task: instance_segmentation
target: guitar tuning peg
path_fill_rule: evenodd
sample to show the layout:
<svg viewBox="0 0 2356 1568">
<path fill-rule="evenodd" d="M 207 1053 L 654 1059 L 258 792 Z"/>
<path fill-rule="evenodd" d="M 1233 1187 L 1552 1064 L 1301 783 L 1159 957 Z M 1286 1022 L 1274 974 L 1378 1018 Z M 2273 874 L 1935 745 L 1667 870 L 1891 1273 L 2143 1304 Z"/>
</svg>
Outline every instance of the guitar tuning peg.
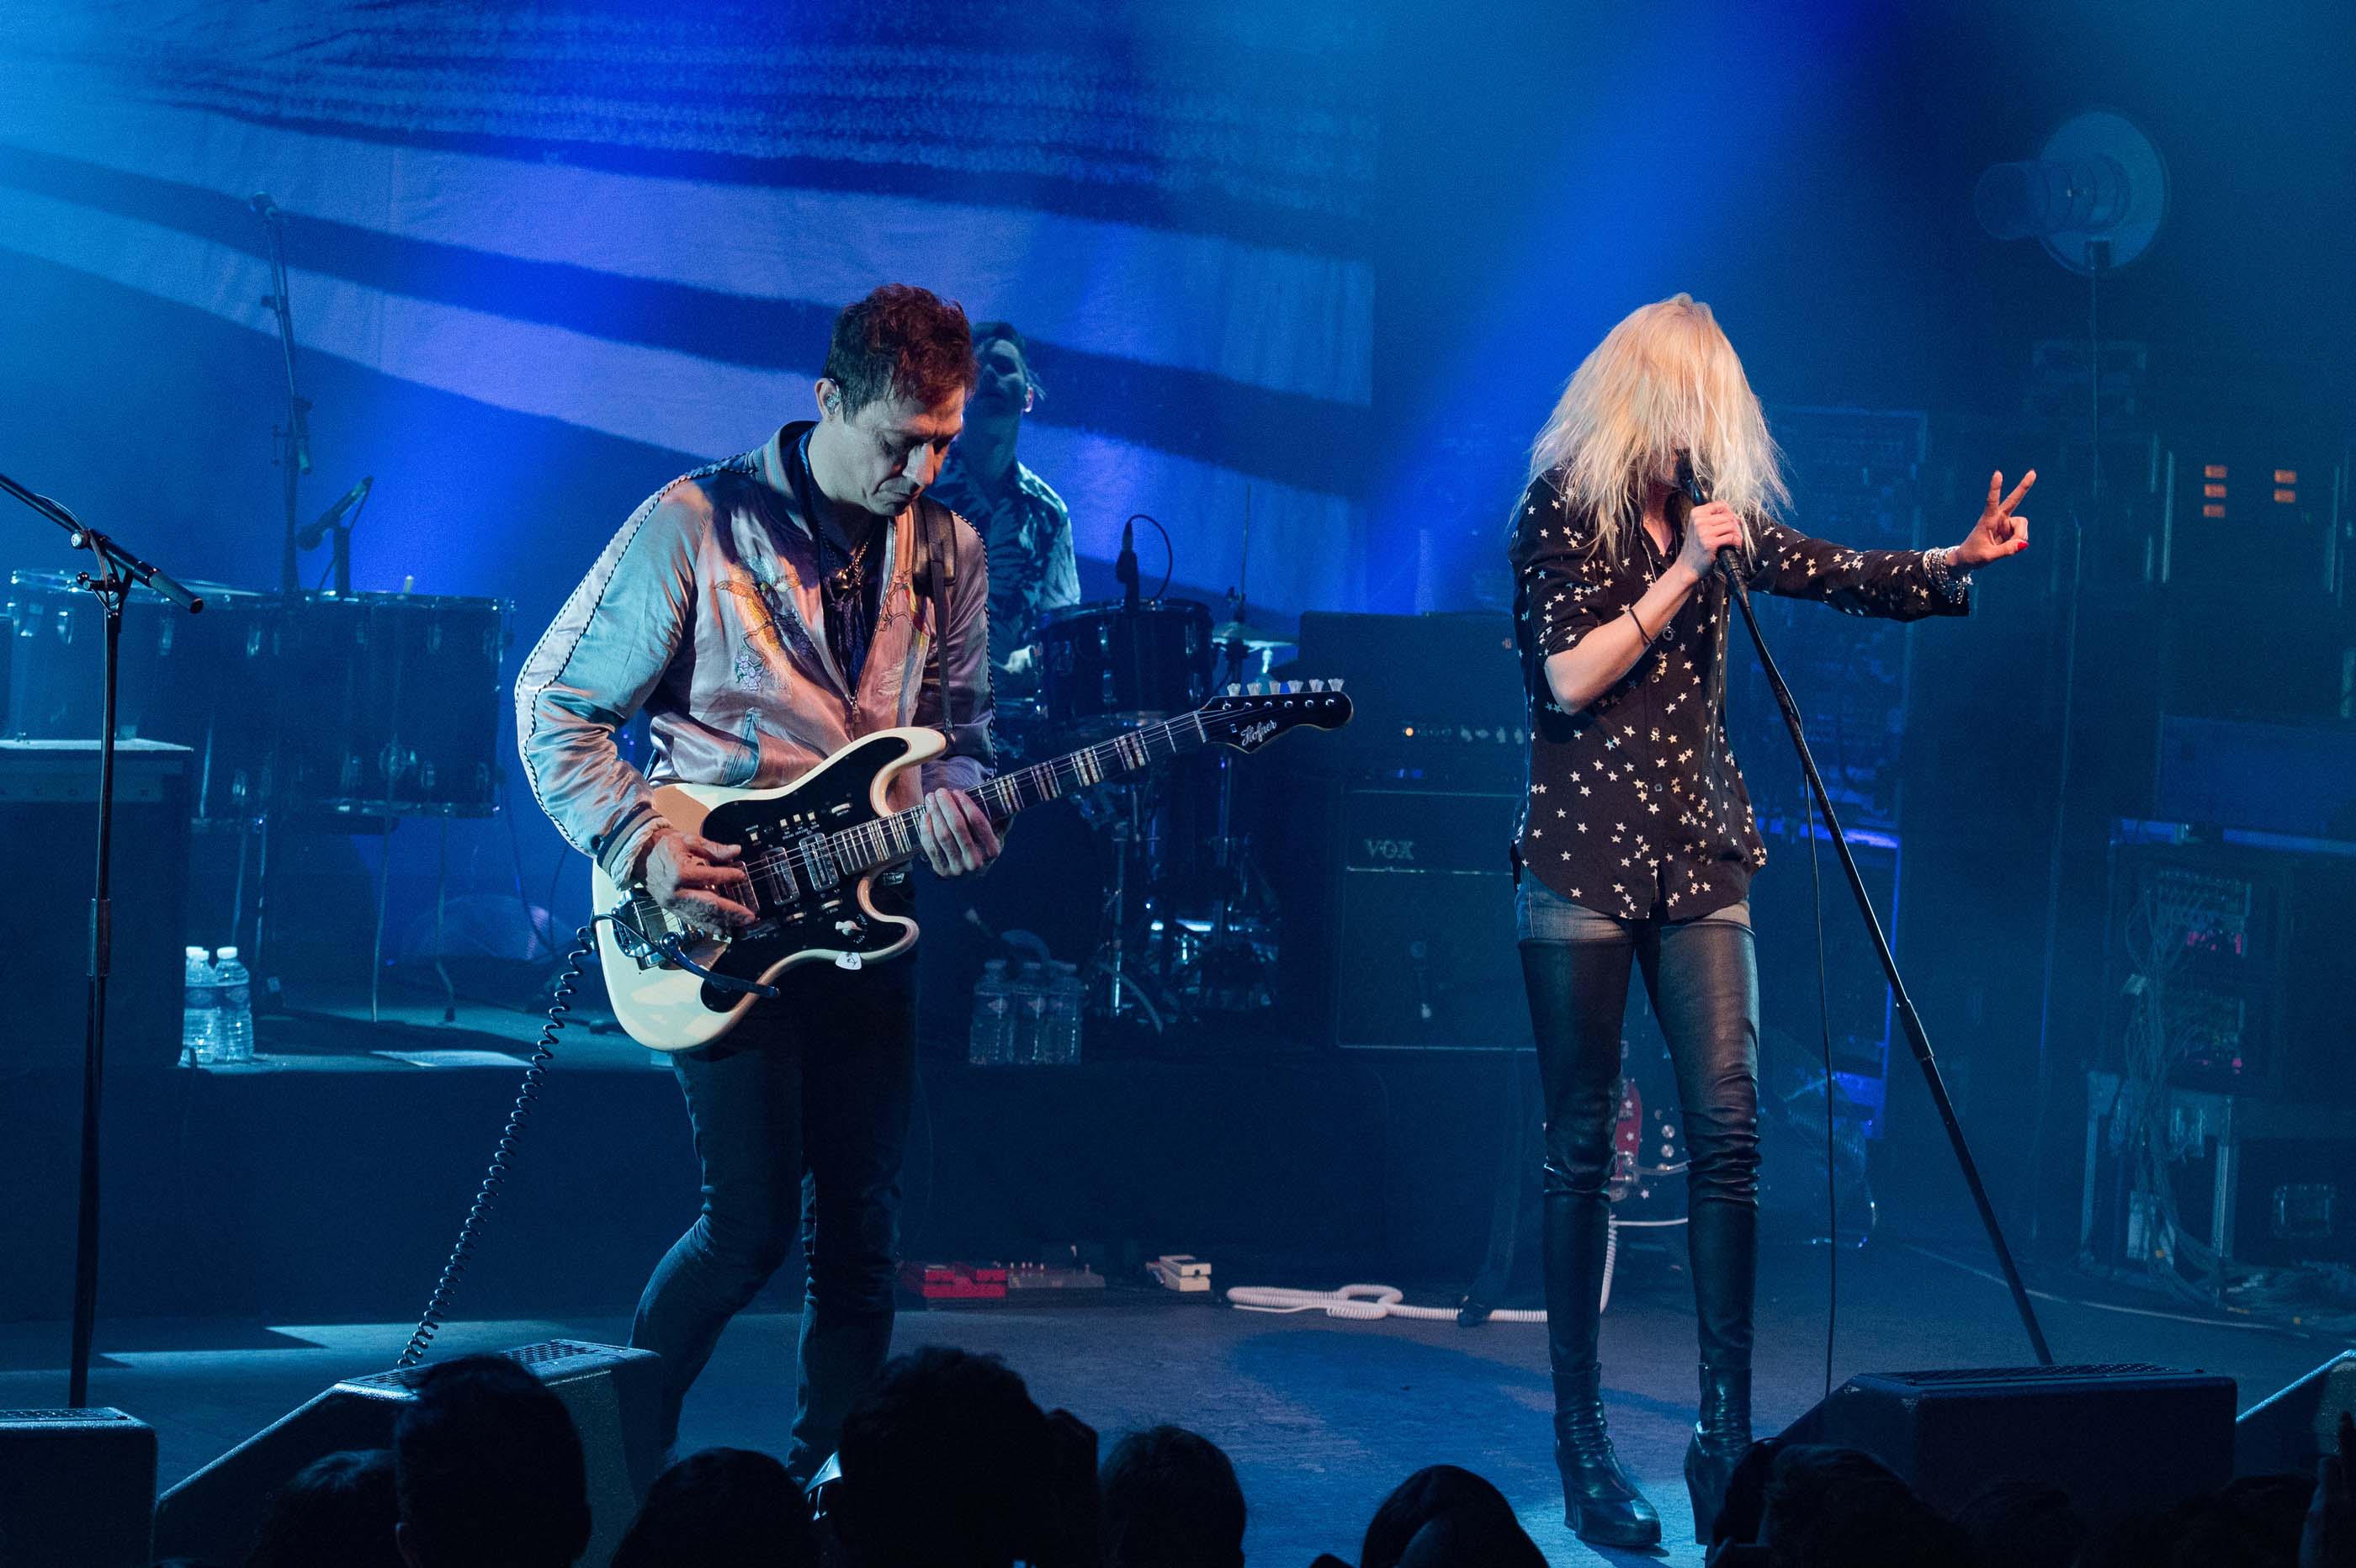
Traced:
<svg viewBox="0 0 2356 1568">
<path fill-rule="evenodd" d="M 1224 695 L 1231 697 L 1240 696 L 1244 694 L 1244 688 L 1240 683 L 1229 683 L 1225 689 Z"/>
<path fill-rule="evenodd" d="M 1249 695 L 1263 696 L 1269 694 L 1269 683 L 1263 680 L 1258 680 L 1251 683 L 1248 688 Z"/>
<path fill-rule="evenodd" d="M 1308 689 L 1312 693 L 1321 693 L 1326 690 L 1326 682 L 1322 678 L 1312 678 L 1308 683 Z"/>
<path fill-rule="evenodd" d="M 1328 688 L 1331 692 L 1338 693 L 1344 689 L 1344 679 L 1340 677 L 1333 677 L 1329 680 Z"/>
</svg>

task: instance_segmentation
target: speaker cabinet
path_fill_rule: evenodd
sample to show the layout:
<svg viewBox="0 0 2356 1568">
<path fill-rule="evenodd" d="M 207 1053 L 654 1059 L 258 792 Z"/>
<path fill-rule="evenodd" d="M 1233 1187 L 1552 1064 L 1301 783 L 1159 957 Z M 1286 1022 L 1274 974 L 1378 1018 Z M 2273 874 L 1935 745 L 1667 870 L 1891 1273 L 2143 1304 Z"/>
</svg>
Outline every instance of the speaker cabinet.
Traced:
<svg viewBox="0 0 2356 1568">
<path fill-rule="evenodd" d="M 1344 794 L 1339 819 L 1338 879 L 1331 964 L 1335 1040 L 1348 1047 L 1501 1049 L 1528 1044 L 1529 1024 L 1515 935 L 1513 883 L 1507 861 L 1517 795 L 1358 786 Z"/>
<path fill-rule="evenodd" d="M 0 739 L 0 843 L 5 843 L 13 885 L 40 894 L 0 901 L 0 946 L 14 975 L 27 982 L 13 988 L 6 1028 L 0 1030 L 0 1068 L 82 1059 L 89 953 L 89 908 L 95 842 L 98 759 L 96 741 Z M 107 1064 L 110 1072 L 171 1067 L 178 1060 L 188 856 L 187 749 L 149 741 L 118 741 L 112 866 L 113 933 L 107 1019 Z"/>
<path fill-rule="evenodd" d="M 2062 1488 L 2090 1520 L 2165 1506 L 2222 1487 L 2233 1474 L 2235 1385 L 2229 1377 L 2138 1364 L 1942 1371 L 1861 1375 L 1848 1381 L 1783 1434 L 1785 1440 L 1860 1449 L 1890 1467 L 1928 1501 L 1951 1514 L 1997 1482 L 2030 1479 Z"/>
<path fill-rule="evenodd" d="M 158 1445 L 154 1429 L 117 1409 L 88 1408 L 77 1410 L 0 1410 L 0 1568 L 144 1568 L 150 1560 L 150 1524 L 154 1503 Z"/>
<path fill-rule="evenodd" d="M 411 1383 L 423 1368 L 354 1378 L 337 1383 L 167 1490 L 155 1504 L 155 1552 L 226 1562 L 242 1561 L 255 1546 L 266 1496 L 311 1461 L 339 1450 L 389 1447 L 401 1407 L 414 1397 Z M 586 1458 L 593 1531 L 584 1568 L 604 1568 L 662 1465 L 657 1419 L 659 1357 L 648 1351 L 553 1339 L 502 1352 L 538 1376 L 563 1402 L 579 1432 Z"/>
</svg>

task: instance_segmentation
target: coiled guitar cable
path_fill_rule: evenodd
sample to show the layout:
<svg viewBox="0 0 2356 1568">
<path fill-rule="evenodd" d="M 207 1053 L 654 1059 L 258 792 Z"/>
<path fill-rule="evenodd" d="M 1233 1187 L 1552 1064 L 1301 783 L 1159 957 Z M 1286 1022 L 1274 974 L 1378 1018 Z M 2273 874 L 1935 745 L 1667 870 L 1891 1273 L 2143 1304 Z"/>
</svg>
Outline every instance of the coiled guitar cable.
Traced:
<svg viewBox="0 0 2356 1568">
<path fill-rule="evenodd" d="M 657 941 L 617 912 L 597 915 L 574 932 L 575 946 L 569 952 L 518 1093 L 484 1178 L 414 1332 L 395 1365 L 397 1371 L 418 1365 L 446 1318 L 451 1300 L 477 1246 L 485 1221 L 509 1172 L 518 1140 L 530 1117 L 555 1051 L 555 1040 L 572 1009 L 571 1001 L 586 964 L 594 952 L 594 927 L 608 922 L 686 970 L 722 988 L 769 998 L 778 994 L 776 987 L 715 973 L 687 956 L 679 935 Z"/>
<path fill-rule="evenodd" d="M 556 1038 L 572 1009 L 571 1001 L 588 958 L 594 953 L 594 924 L 612 916 L 599 916 L 574 931 L 575 944 L 569 952 L 518 1093 L 480 1187 L 418 1324 L 394 1367 L 405 1370 L 419 1364 L 446 1317 L 451 1300 L 471 1258 L 490 1210 L 509 1172 L 518 1139 L 528 1123 L 550 1062 L 553 1060 Z"/>
</svg>

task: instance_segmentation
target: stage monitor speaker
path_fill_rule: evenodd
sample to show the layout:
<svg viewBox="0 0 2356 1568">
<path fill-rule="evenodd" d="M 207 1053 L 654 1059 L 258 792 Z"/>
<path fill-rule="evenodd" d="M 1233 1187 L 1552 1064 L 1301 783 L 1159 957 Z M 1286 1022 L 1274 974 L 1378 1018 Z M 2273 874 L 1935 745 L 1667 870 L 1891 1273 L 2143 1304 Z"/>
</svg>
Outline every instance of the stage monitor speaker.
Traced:
<svg viewBox="0 0 2356 1568">
<path fill-rule="evenodd" d="M 150 1531 L 158 1445 L 152 1427 L 112 1407 L 66 1410 L 0 1410 L 0 1568 L 144 1568 L 150 1560 Z"/>
<path fill-rule="evenodd" d="M 2342 1413 L 2356 1413 L 2356 1351 L 2344 1351 L 2246 1411 L 2234 1424 L 2233 1471 L 2238 1476 L 2292 1472 L 2311 1477 L 2319 1457 L 2336 1451 L 2338 1420 Z"/>
<path fill-rule="evenodd" d="M 155 1552 L 223 1562 L 241 1562 L 256 1544 L 265 1499 L 272 1491 L 314 1460 L 337 1451 L 390 1447 L 400 1409 L 413 1397 L 412 1382 L 425 1368 L 355 1377 L 335 1385 L 167 1490 L 155 1504 Z M 653 1352 L 565 1340 L 550 1340 L 501 1352 L 530 1371 L 563 1402 L 580 1434 L 587 1463 L 593 1535 L 583 1568 L 605 1568 L 660 1467 L 662 1457 L 657 1421 L 659 1359 Z"/>
<path fill-rule="evenodd" d="M 2233 1474 L 2235 1384 L 2229 1377 L 2137 1363 L 1865 1374 L 1851 1379 L 1783 1433 L 1784 1440 L 1862 1450 L 1890 1467 L 1932 1504 L 1952 1514 L 1994 1484 L 2029 1479 L 2060 1487 L 2090 1520 L 2166 1506 L 2222 1487 Z"/>
</svg>

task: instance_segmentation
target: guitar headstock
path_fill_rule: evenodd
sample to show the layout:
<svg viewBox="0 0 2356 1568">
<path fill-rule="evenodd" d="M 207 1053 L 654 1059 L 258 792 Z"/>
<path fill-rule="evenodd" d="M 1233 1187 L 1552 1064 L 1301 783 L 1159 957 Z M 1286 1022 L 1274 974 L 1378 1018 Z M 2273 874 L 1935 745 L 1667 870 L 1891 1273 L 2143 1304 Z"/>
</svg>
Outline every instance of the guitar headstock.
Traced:
<svg viewBox="0 0 2356 1568">
<path fill-rule="evenodd" d="M 1207 741 L 1248 752 L 1257 751 L 1280 735 L 1301 726 L 1330 731 L 1348 722 L 1354 710 L 1338 680 L 1293 680 L 1230 687 L 1196 710 Z"/>
</svg>

